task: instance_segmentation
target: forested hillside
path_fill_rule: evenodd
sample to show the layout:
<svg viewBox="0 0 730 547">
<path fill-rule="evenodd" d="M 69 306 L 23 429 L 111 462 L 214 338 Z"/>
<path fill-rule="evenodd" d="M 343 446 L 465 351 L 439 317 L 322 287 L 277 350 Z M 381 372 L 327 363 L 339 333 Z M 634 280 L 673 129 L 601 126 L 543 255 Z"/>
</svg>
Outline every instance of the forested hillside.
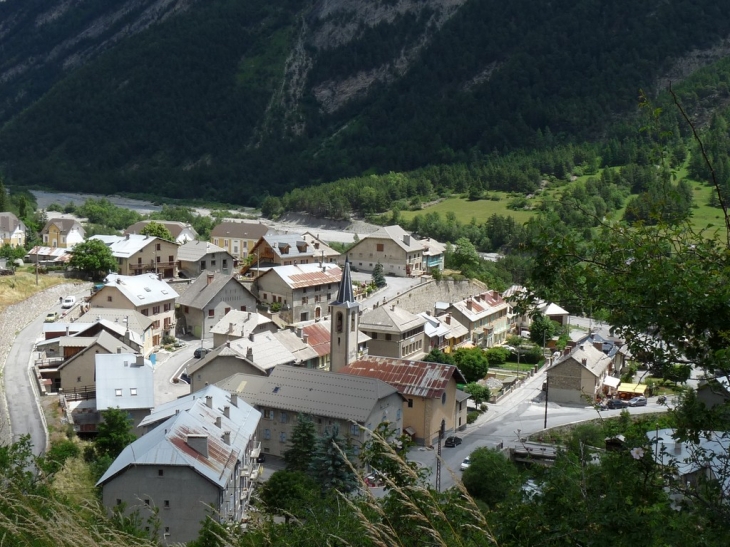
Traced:
<svg viewBox="0 0 730 547">
<path fill-rule="evenodd" d="M 384 0 L 365 2 L 346 0 L 285 0 L 274 3 L 261 0 L 59 2 L 50 3 L 10 1 L 0 3 L 0 46 L 6 54 L 0 65 L 0 163 L 9 183 L 79 191 L 144 193 L 183 198 L 203 198 L 257 205 L 267 196 L 318 182 L 444 164 L 485 164 L 506 152 L 597 140 L 617 133 L 617 122 L 635 112 L 640 88 L 652 93 L 666 75 L 683 75 L 681 59 L 693 51 L 694 66 L 723 57 L 722 39 L 730 34 L 730 13 L 711 0 L 628 1 L 568 0 L 499 2 L 495 0 Z"/>
</svg>

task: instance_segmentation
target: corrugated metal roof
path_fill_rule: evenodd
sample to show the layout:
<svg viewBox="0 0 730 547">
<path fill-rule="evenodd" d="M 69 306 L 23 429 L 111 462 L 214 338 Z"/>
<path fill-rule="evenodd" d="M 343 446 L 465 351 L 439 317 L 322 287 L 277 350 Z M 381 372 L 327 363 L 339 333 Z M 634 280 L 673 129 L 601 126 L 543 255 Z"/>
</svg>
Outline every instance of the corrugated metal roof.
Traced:
<svg viewBox="0 0 730 547">
<path fill-rule="evenodd" d="M 211 230 L 210 237 L 227 238 L 234 238 L 252 240 L 258 240 L 267 233 L 271 228 L 259 222 L 233 221 L 224 221 L 217 225 Z"/>
<path fill-rule="evenodd" d="M 292 289 L 316 286 L 326 284 L 339 284 L 342 276 L 342 271 L 336 264 L 330 263 L 316 264 L 301 264 L 272 267 L 260 277 L 275 275 L 277 276 Z"/>
<path fill-rule="evenodd" d="M 425 324 L 426 320 L 422 317 L 411 313 L 404 309 L 397 307 L 384 305 L 369 311 L 363 314 L 359 323 L 359 328 L 366 330 L 377 330 L 401 333 L 409 331 Z"/>
<path fill-rule="evenodd" d="M 83 321 L 88 321 L 90 325 L 97 320 L 105 319 L 116 324 L 128 327 L 132 331 L 142 334 L 152 327 L 152 320 L 148 317 L 135 310 L 116 308 L 90 308 L 82 317 Z"/>
<path fill-rule="evenodd" d="M 350 375 L 284 366 L 275 369 L 259 393 L 244 396 L 254 404 L 267 407 L 321 416 L 364 422 L 368 417 L 379 400 L 396 392 L 395 388 L 377 379 L 371 378 L 358 378 Z"/>
<path fill-rule="evenodd" d="M 459 383 L 467 383 L 456 366 L 382 357 L 368 357 L 352 363 L 343 369 L 343 373 L 380 379 L 394 387 L 402 394 L 430 398 L 440 397 L 453 377 Z"/>
<path fill-rule="evenodd" d="M 236 310 L 231 310 L 209 330 L 215 334 L 234 334 L 237 336 L 246 336 L 258 327 L 264 325 L 272 323 L 271 319 L 256 312 L 247 312 Z"/>
<path fill-rule="evenodd" d="M 462 313 L 472 321 L 478 320 L 501 309 L 506 309 L 508 306 L 507 302 L 495 291 L 487 291 L 476 296 L 468 298 L 451 305 Z"/>
<path fill-rule="evenodd" d="M 194 241 L 188 241 L 181 245 L 178 249 L 177 257 L 179 261 L 194 262 L 200 260 L 208 254 L 217 253 L 227 253 L 232 260 L 233 258 L 227 250 L 212 243 L 203 241 L 196 240 Z"/>
<path fill-rule="evenodd" d="M 96 354 L 95 359 L 96 397 L 98 411 L 111 408 L 132 409 L 151 409 L 154 405 L 154 370 L 150 361 L 144 358 L 142 367 L 137 364 L 137 355 L 132 353 Z"/>
</svg>

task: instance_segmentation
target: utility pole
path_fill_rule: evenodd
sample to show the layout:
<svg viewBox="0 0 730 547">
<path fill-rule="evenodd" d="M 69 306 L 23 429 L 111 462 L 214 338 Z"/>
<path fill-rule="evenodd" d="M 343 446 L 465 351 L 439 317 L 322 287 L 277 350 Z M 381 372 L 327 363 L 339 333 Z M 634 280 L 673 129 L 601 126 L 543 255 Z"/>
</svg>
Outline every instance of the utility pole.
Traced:
<svg viewBox="0 0 730 547">
<path fill-rule="evenodd" d="M 442 441 L 445 431 L 445 421 L 443 418 L 440 426 L 437 447 L 436 475 L 436 488 L 437 492 L 441 492 L 441 463 L 442 445 Z"/>
<path fill-rule="evenodd" d="M 542 426 L 543 429 L 547 429 L 547 404 L 548 394 L 550 390 L 550 378 L 546 373 L 545 378 L 545 422 Z"/>
</svg>

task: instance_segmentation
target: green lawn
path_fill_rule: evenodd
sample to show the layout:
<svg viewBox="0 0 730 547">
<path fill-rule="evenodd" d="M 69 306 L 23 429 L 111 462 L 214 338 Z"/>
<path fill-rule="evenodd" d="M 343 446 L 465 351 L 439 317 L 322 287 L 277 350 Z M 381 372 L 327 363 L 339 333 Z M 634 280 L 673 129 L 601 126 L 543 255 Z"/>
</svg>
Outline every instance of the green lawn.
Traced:
<svg viewBox="0 0 730 547">
<path fill-rule="evenodd" d="M 507 204 L 511 198 L 504 192 L 490 192 L 491 195 L 500 195 L 500 201 L 483 200 L 473 201 L 458 197 L 447 198 L 434 205 L 425 208 L 419 211 L 401 211 L 401 217 L 409 221 L 417 214 L 424 214 L 437 211 L 443 218 L 449 212 L 453 212 L 457 215 L 457 219 L 463 223 L 469 223 L 473 217 L 479 225 L 495 214 L 514 217 L 516 221 L 523 223 L 536 214 L 530 211 L 514 211 L 507 208 Z"/>
</svg>

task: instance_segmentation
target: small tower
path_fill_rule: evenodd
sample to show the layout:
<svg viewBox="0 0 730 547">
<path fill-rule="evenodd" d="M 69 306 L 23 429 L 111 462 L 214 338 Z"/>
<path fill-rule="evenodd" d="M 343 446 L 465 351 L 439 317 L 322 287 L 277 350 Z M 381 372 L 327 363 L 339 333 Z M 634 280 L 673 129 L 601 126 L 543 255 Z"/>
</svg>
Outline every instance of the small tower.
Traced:
<svg viewBox="0 0 730 547">
<path fill-rule="evenodd" d="M 355 300 L 352 287 L 349 259 L 346 257 L 344 268 L 336 300 L 330 304 L 331 308 L 331 361 L 330 370 L 337 373 L 357 358 L 358 342 L 359 310 L 359 303 Z"/>
</svg>

